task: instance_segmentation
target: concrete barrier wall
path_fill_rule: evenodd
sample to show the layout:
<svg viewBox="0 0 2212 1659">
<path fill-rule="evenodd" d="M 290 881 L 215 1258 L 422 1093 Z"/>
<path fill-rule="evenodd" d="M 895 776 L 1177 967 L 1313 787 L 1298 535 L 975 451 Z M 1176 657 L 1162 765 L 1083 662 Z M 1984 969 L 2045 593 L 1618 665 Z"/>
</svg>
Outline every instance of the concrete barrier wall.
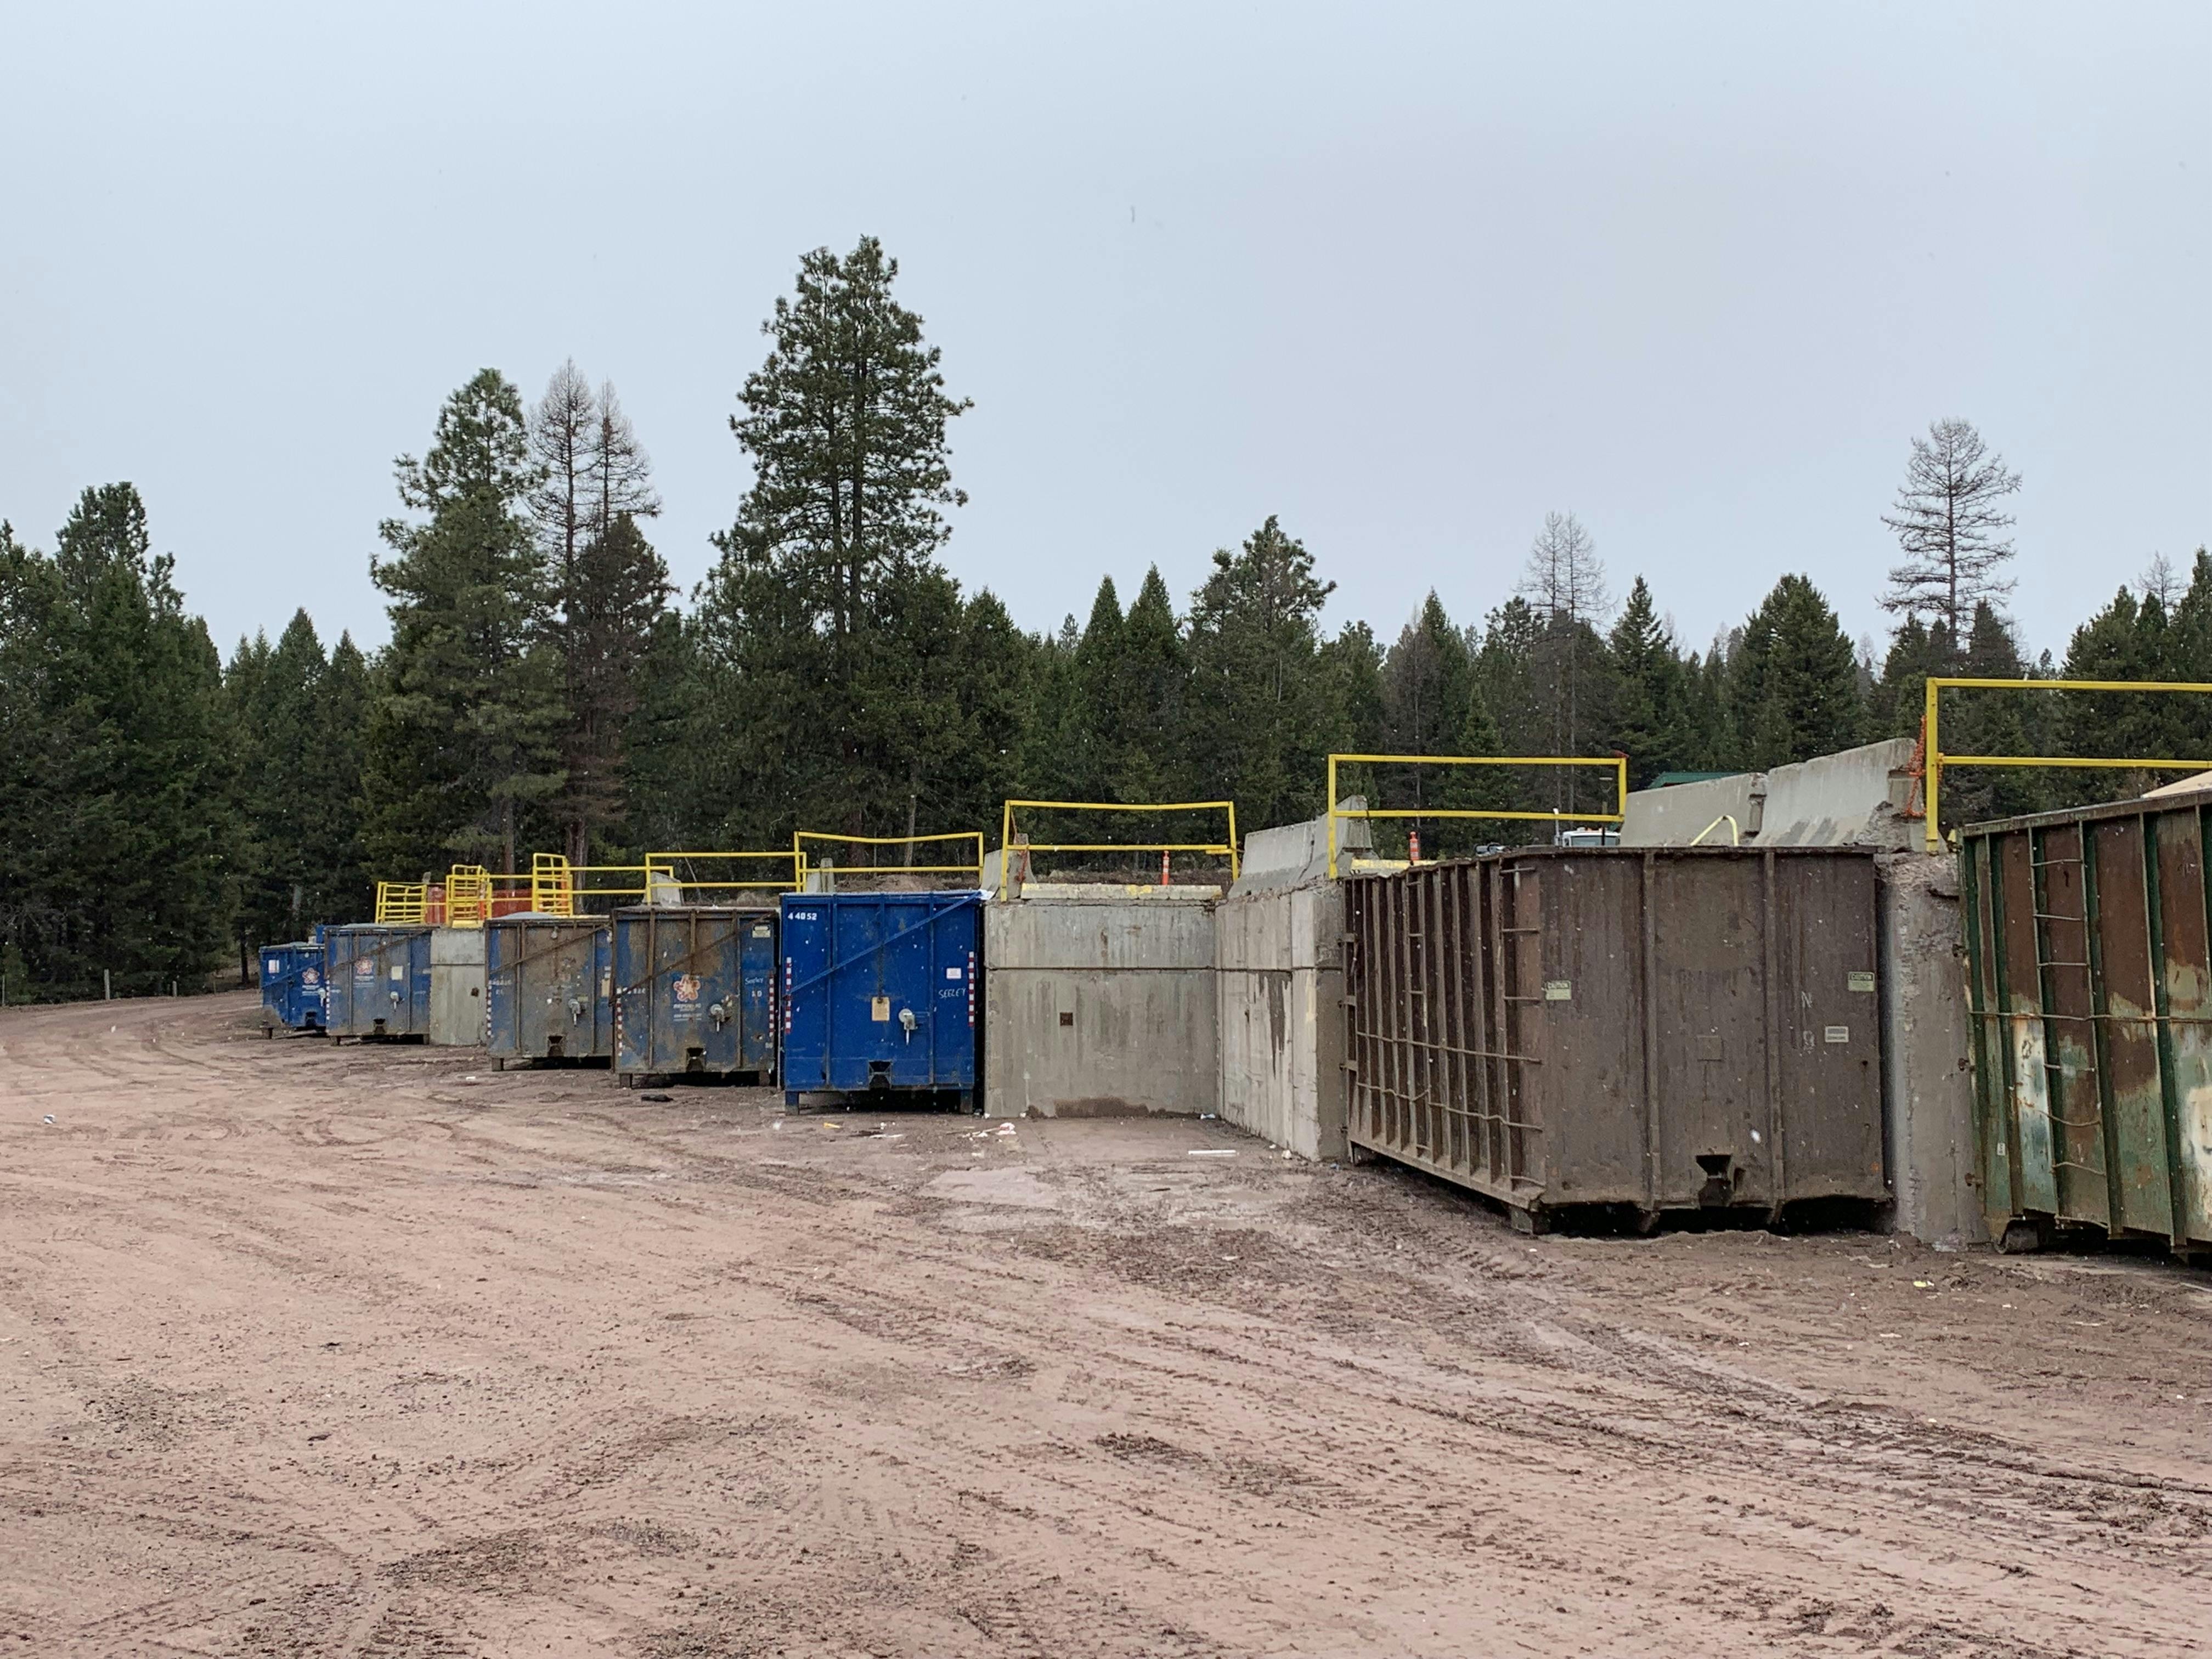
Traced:
<svg viewBox="0 0 2212 1659">
<path fill-rule="evenodd" d="M 1217 1111 L 1220 1081 L 1213 905 L 1210 901 L 1026 899 L 985 906 L 985 1113 L 993 1116 L 1196 1115 Z"/>
<path fill-rule="evenodd" d="M 1345 1158 L 1341 938 L 1344 912 L 1340 886 L 1324 882 L 1232 895 L 1214 913 L 1220 1041 L 1219 1113 L 1224 1120 L 1313 1161 Z"/>
<path fill-rule="evenodd" d="M 1765 786 L 1763 774 L 1746 773 L 1719 779 L 1705 780 L 1633 792 L 1626 804 L 1619 844 L 1625 847 L 1680 847 L 1688 845 L 1724 815 L 1735 817 L 1741 841 L 1748 842 L 1757 836 Z M 1705 837 L 1707 843 L 1725 846 L 1737 844 L 1724 823 Z"/>
<path fill-rule="evenodd" d="M 1974 1184 L 1977 1174 L 1959 893 L 1956 858 L 1905 853 L 1883 855 L 1877 863 L 1885 1076 L 1886 1160 L 1893 1185 L 1894 1228 L 1929 1243 L 1954 1248 L 1984 1242 L 1983 1206 Z"/>
</svg>

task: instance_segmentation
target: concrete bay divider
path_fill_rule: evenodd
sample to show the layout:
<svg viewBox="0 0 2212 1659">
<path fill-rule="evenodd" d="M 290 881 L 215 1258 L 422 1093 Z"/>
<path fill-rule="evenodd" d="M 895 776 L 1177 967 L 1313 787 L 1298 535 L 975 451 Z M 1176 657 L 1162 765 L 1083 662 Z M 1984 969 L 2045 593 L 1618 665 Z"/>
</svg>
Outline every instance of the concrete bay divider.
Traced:
<svg viewBox="0 0 2212 1659">
<path fill-rule="evenodd" d="M 1213 909 L 1219 889 L 1031 883 L 1019 898 L 986 904 L 984 916 L 984 1097 L 986 1115 L 999 1117 L 1200 1115 L 1217 1112 L 1220 1087 Z"/>
<path fill-rule="evenodd" d="M 1340 1159 L 1346 1155 L 1342 952 L 1344 908 L 1340 884 L 1325 880 L 1291 886 L 1234 891 L 1214 909 L 1220 1037 L 1219 1111 L 1223 1120 L 1311 1161 Z"/>
</svg>

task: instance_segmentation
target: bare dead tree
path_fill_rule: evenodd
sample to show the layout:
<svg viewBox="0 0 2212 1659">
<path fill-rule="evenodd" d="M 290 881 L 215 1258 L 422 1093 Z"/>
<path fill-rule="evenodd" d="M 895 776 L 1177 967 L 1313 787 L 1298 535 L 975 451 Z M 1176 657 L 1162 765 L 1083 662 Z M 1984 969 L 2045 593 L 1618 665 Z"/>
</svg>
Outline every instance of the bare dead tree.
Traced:
<svg viewBox="0 0 2212 1659">
<path fill-rule="evenodd" d="M 661 511 L 647 457 L 610 381 L 595 391 L 571 359 L 556 371 L 532 415 L 530 438 L 544 480 L 530 499 L 542 555 L 557 595 L 553 629 L 562 657 L 566 724 L 562 753 L 567 778 L 559 802 L 568 857 L 577 865 L 589 861 L 592 830 L 618 817 L 623 808 L 623 723 L 636 702 L 629 675 L 668 591 L 665 565 L 638 529 L 636 520 Z"/>
<path fill-rule="evenodd" d="M 659 515 L 663 503 L 651 484 L 651 463 L 621 404 L 612 381 L 603 381 L 597 394 L 595 415 L 586 450 L 586 517 L 592 534 L 605 538 L 619 517 L 648 518 Z"/>
<path fill-rule="evenodd" d="M 1613 604 L 1592 537 L 1571 513 L 1552 512 L 1534 541 L 1519 591 L 1541 618 L 1534 666 L 1540 698 L 1548 713 L 1553 754 L 1578 755 L 1584 743 L 1584 703 L 1595 665 L 1589 659 L 1601 646 L 1597 633 L 1609 620 Z M 1576 806 L 1576 768 L 1556 769 L 1554 803 L 1570 811 Z"/>
<path fill-rule="evenodd" d="M 570 358 L 555 371 L 529 422 L 532 455 L 542 471 L 543 481 L 528 498 L 540 545 L 556 591 L 564 597 L 573 585 L 577 552 L 592 526 L 587 507 L 587 480 L 602 410 L 589 383 Z"/>
<path fill-rule="evenodd" d="M 2138 586 L 2146 599 L 2156 599 L 2163 611 L 2171 617 L 2175 602 L 2185 586 L 2170 559 L 2161 552 L 2154 552 L 2138 580 Z"/>
<path fill-rule="evenodd" d="M 2016 520 L 2000 504 L 2021 486 L 2021 476 L 2007 468 L 2001 456 L 1990 453 L 1974 426 L 1959 418 L 1932 422 L 1928 438 L 1913 437 L 1905 479 L 1893 510 L 1882 520 L 1898 538 L 1904 560 L 1889 571 L 1890 591 L 1880 601 L 1893 614 L 1925 615 L 1943 620 L 1954 641 L 1965 639 L 1977 604 L 1986 602 L 1996 608 L 2015 585 L 1997 574 L 2015 550 L 2004 533 Z"/>
</svg>

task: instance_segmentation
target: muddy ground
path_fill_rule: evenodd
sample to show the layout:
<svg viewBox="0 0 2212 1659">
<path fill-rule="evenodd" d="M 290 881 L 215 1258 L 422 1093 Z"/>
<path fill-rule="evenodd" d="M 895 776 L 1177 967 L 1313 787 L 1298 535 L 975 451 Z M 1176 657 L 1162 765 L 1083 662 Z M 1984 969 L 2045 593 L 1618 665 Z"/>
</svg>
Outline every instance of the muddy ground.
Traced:
<svg viewBox="0 0 2212 1659">
<path fill-rule="evenodd" d="M 1402 1173 L 1309 1168 L 1211 1121 L 1023 1123 L 1008 1133 L 966 1116 L 786 1114 L 772 1092 L 686 1088 L 654 1104 L 593 1072 L 495 1073 L 476 1053 L 262 1040 L 247 998 L 0 1012 L 0 1655 L 1710 1655 L 2123 1656 L 2212 1650 L 2212 1277 L 2151 1260 L 1941 1255 L 1867 1234 L 1526 1239 L 1453 1190 Z"/>
</svg>

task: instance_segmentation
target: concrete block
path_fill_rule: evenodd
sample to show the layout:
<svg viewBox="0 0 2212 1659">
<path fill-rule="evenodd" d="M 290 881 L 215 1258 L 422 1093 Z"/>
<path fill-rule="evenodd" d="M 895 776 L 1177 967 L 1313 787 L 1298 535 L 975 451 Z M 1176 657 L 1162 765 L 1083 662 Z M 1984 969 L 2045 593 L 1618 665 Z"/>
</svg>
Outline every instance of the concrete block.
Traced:
<svg viewBox="0 0 2212 1659">
<path fill-rule="evenodd" d="M 1212 904 L 1209 900 L 1103 897 L 1054 901 L 1030 898 L 985 906 L 984 1110 L 991 1116 L 1197 1115 L 1218 1110 L 1219 1071 Z"/>
<path fill-rule="evenodd" d="M 1765 793 L 1764 774 L 1745 773 L 1731 776 L 1632 792 L 1626 804 L 1619 844 L 1624 847 L 1680 847 L 1688 845 L 1710 829 L 1707 844 L 1733 845 L 1727 823 L 1711 828 L 1724 815 L 1735 817 L 1741 839 L 1747 843 L 1758 836 Z"/>
<path fill-rule="evenodd" d="M 1903 772 L 1910 764 L 1915 744 L 1910 738 L 1895 738 L 1776 769 L 1765 775 L 1765 798 L 1759 835 L 1759 844 L 1802 846 L 1871 845 L 1903 848 L 1918 825 L 1902 817 Z"/>
<path fill-rule="evenodd" d="M 1325 881 L 1292 889 L 1267 889 L 1232 896 L 1215 908 L 1220 1032 L 1220 1114 L 1224 1120 L 1310 1160 L 1339 1159 L 1346 1157 L 1340 936 L 1345 922 L 1340 886 Z"/>
<path fill-rule="evenodd" d="M 1908 852 L 1884 855 L 1877 860 L 1878 935 L 1881 954 L 1886 1159 L 1893 1191 L 1893 1227 L 1932 1245 L 1955 1248 L 1986 1242 L 1978 1178 L 1968 1048 L 1970 1018 L 1963 964 L 1956 859 Z"/>
</svg>

